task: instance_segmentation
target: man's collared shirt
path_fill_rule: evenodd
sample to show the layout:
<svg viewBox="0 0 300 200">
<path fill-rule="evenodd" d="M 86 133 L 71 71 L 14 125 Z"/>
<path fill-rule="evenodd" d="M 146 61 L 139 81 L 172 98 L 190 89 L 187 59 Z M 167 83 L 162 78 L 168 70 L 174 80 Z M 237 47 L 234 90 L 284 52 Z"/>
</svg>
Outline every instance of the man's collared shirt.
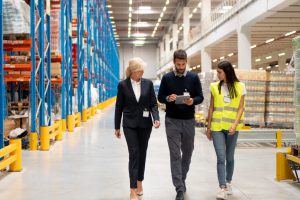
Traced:
<svg viewBox="0 0 300 200">
<path fill-rule="evenodd" d="M 179 77 L 183 77 L 181 76 L 185 77 L 187 73 L 187 69 L 186 68 L 183 74 L 178 74 L 175 68 L 174 72 L 175 76 Z"/>
<path fill-rule="evenodd" d="M 141 80 L 138 82 L 135 81 L 131 79 L 131 82 L 134 93 L 137 101 L 138 103 L 141 93 Z"/>
</svg>

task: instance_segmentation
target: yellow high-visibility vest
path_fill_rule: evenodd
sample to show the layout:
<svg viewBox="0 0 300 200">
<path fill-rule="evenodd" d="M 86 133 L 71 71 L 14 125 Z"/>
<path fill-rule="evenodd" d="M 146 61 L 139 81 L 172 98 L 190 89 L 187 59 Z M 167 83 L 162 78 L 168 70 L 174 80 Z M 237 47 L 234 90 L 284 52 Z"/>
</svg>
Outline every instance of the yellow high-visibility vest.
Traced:
<svg viewBox="0 0 300 200">
<path fill-rule="evenodd" d="M 211 83 L 210 87 L 214 100 L 214 109 L 212 117 L 211 128 L 212 131 L 214 131 L 229 130 L 232 125 L 235 121 L 237 117 L 238 108 L 240 104 L 240 101 L 244 91 L 245 87 L 244 83 L 239 82 L 235 82 L 235 88 L 238 96 L 233 99 L 230 99 L 230 102 L 225 102 L 224 99 L 224 95 L 221 90 L 220 94 L 218 88 L 218 86 L 219 82 L 214 82 L 216 83 Z M 237 131 L 241 129 L 243 125 L 244 116 L 244 112 L 236 129 L 236 131 Z M 245 107 L 245 102 L 244 105 Z"/>
</svg>

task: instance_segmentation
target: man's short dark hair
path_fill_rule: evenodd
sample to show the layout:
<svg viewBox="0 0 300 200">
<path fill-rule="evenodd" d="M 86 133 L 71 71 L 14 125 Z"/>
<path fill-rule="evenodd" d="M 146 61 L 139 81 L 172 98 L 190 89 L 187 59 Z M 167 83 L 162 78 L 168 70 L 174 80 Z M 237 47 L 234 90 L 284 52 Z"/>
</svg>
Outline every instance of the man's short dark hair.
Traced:
<svg viewBox="0 0 300 200">
<path fill-rule="evenodd" d="M 186 60 L 187 60 L 187 55 L 185 50 L 179 49 L 180 50 L 176 50 L 173 55 L 173 61 L 175 61 L 175 59 Z"/>
</svg>

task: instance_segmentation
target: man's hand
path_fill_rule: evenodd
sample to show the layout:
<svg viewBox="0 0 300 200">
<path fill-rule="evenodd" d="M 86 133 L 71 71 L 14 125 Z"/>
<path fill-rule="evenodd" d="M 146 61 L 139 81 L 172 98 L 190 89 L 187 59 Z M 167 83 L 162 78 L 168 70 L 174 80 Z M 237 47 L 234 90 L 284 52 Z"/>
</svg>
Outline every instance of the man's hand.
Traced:
<svg viewBox="0 0 300 200">
<path fill-rule="evenodd" d="M 193 105 L 193 99 L 191 98 L 184 100 L 184 103 L 189 106 Z"/>
<path fill-rule="evenodd" d="M 115 132 L 116 137 L 119 139 L 121 138 L 121 134 L 120 129 L 116 129 Z"/>
<path fill-rule="evenodd" d="M 155 127 L 156 129 L 160 127 L 160 121 L 156 120 L 153 122 L 154 129 Z"/>
<path fill-rule="evenodd" d="M 172 94 L 168 96 L 167 101 L 170 102 L 174 102 L 176 99 L 177 95 L 176 94 Z"/>
</svg>

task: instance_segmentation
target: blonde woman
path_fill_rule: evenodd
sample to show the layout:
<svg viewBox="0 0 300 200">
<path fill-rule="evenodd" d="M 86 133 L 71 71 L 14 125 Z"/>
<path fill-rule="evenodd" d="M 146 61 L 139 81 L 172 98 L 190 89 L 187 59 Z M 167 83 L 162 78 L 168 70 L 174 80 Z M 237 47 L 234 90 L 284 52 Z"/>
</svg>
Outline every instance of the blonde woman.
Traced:
<svg viewBox="0 0 300 200">
<path fill-rule="evenodd" d="M 129 165 L 130 187 L 130 200 L 137 200 L 139 196 L 143 195 L 142 181 L 144 180 L 144 175 L 147 149 L 152 127 L 159 128 L 160 124 L 156 98 L 152 81 L 142 78 L 145 64 L 141 58 L 134 58 L 129 61 L 129 65 L 126 70 L 126 79 L 122 81 L 118 84 L 118 89 L 115 113 L 115 134 L 117 138 L 121 138 L 121 134 L 120 127 L 122 115 L 123 115 L 123 120 L 122 124 L 124 133 L 127 143 L 129 155 Z"/>
</svg>

